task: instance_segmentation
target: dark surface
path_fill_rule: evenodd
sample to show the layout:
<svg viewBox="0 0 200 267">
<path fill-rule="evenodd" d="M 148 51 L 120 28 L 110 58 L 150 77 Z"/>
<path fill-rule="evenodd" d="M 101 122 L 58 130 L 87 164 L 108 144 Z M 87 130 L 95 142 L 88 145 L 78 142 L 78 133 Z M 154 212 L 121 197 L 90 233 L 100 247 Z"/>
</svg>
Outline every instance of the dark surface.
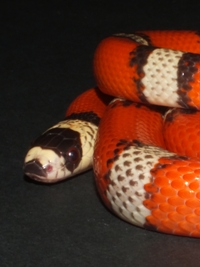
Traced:
<svg viewBox="0 0 200 267">
<path fill-rule="evenodd" d="M 200 3 L 191 6 L 191 1 L 69 1 L 43 1 L 39 4 L 28 1 L 16 1 L 16 5 L 9 1 L 0 8 L 1 30 L 0 38 L 1 54 L 0 108 L 1 112 L 0 123 L 1 128 L 0 163 L 0 263 L 0 267 L 13 266 L 17 267 L 32 266 L 42 267 L 79 266 L 127 266 L 182 266 L 200 266 L 200 239 L 173 236 L 151 232 L 130 225 L 122 221 L 106 210 L 97 196 L 94 185 L 92 171 L 86 173 L 68 181 L 51 186 L 28 182 L 23 176 L 22 167 L 23 159 L 31 141 L 47 128 L 63 118 L 65 110 L 74 97 L 95 84 L 92 72 L 92 60 L 94 49 L 101 39 L 113 33 L 120 32 L 129 32 L 145 29 L 200 29 Z"/>
</svg>

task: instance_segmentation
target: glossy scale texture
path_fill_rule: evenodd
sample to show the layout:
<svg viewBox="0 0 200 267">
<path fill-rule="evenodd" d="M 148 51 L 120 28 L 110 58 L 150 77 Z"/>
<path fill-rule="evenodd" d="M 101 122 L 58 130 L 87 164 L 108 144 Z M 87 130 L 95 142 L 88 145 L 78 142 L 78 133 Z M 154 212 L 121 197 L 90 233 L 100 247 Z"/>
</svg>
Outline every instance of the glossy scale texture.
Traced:
<svg viewBox="0 0 200 267">
<path fill-rule="evenodd" d="M 127 107 L 121 110 L 122 107 L 113 108 L 109 107 L 102 120 L 98 134 L 94 157 L 94 168 L 97 185 L 101 196 L 108 207 L 124 219 L 134 224 L 141 226 L 141 219 L 138 223 L 130 211 L 131 201 L 134 206 L 134 202 L 124 196 L 134 191 L 142 196 L 141 192 L 132 190 L 136 180 L 129 180 L 129 184 L 124 187 L 124 173 L 119 175 L 118 171 L 125 163 L 120 157 L 127 148 L 127 145 L 119 145 L 119 140 L 136 140 L 152 148 L 152 155 L 154 146 L 167 148 L 179 154 L 180 156 L 172 154 L 168 155 L 161 151 L 160 155 L 149 169 L 149 182 L 140 187 L 147 192 L 142 204 L 151 212 L 146 217 L 143 227 L 162 232 L 173 234 L 200 237 L 200 162 L 196 159 L 188 158 L 198 156 L 199 129 L 198 116 L 188 112 L 182 113 L 182 124 L 176 123 L 176 118 L 166 121 L 164 137 L 162 126 L 158 130 L 155 121 L 151 121 L 152 111 L 150 110 L 144 115 L 143 108 L 126 111 Z M 143 94 L 149 85 L 145 83 L 145 76 L 151 71 L 150 79 L 155 80 L 154 84 L 159 85 L 163 81 L 169 84 L 168 77 L 161 76 L 161 81 L 156 79 L 158 73 L 163 73 L 163 69 L 168 68 L 164 75 L 174 73 L 171 79 L 176 79 L 177 87 L 170 90 L 178 94 L 170 106 L 179 106 L 189 108 L 199 108 L 200 74 L 199 68 L 200 38 L 198 32 L 178 31 L 165 31 L 149 32 L 145 31 L 139 34 L 142 39 L 142 47 L 147 39 L 149 46 L 161 47 L 180 50 L 187 53 L 157 49 L 158 48 L 148 49 L 142 48 L 145 53 L 138 52 L 140 48 L 138 43 L 132 40 L 136 36 L 120 35 L 110 37 L 102 41 L 96 51 L 94 58 L 94 71 L 98 86 L 105 93 L 139 102 L 150 103 L 149 99 Z M 155 136 L 169 140 L 165 145 L 163 141 L 159 142 L 150 138 L 152 130 Z M 112 168 L 116 168 L 117 180 L 112 177 Z M 170 88 L 166 85 L 166 89 L 160 97 L 167 95 Z M 155 57 L 151 59 L 154 49 L 158 51 Z M 140 156 L 141 164 L 139 168 L 143 168 L 142 160 L 146 157 Z M 137 144 L 131 143 L 131 147 L 137 150 Z M 170 58 L 163 63 L 163 56 Z M 157 91 L 157 86 L 150 92 Z M 195 116 L 197 122 L 192 122 Z M 197 53 L 196 56 L 189 53 Z M 169 94 L 166 98 L 172 98 Z M 115 164 L 119 159 L 119 165 Z M 193 150 L 196 145 L 196 152 Z M 186 151 L 190 151 L 189 156 Z M 146 67 L 147 72 L 143 71 Z M 170 55 L 174 56 L 173 60 Z"/>
<path fill-rule="evenodd" d="M 101 121 L 94 154 L 94 169 L 96 180 L 98 190 L 105 204 L 118 215 L 124 219 L 134 224 L 141 226 L 140 223 L 133 221 L 129 206 L 134 204 L 129 198 L 133 196 L 129 193 L 134 191 L 137 180 L 144 181 L 144 176 L 148 178 L 136 189 L 138 194 L 145 196 L 142 202 L 143 206 L 150 211 L 149 215 L 144 219 L 146 220 L 142 226 L 149 229 L 172 234 L 192 236 L 200 237 L 200 161 L 193 159 L 181 157 L 161 149 L 165 147 L 162 134 L 163 126 L 163 122 L 161 114 L 153 108 L 149 108 L 145 106 L 136 104 L 123 104 L 114 102 L 107 109 Z M 136 168 L 144 169 L 143 177 L 135 177 L 133 168 L 129 174 L 124 165 L 131 164 L 130 160 L 137 162 Z M 116 179 L 110 175 L 112 168 L 117 169 L 115 174 Z M 136 157 L 128 158 L 128 153 L 135 153 Z M 128 179 L 128 183 L 124 184 L 124 179 Z M 121 158 L 126 157 L 126 162 Z M 111 191 L 112 193 L 112 198 L 109 197 Z M 145 159 L 149 158 L 149 163 Z M 149 164 L 149 168 L 144 167 Z M 144 150 L 140 151 L 144 146 Z M 114 191 L 112 187 L 116 187 Z M 128 212 L 124 211 L 128 208 Z M 136 141 L 134 145 L 133 140 Z"/>
<path fill-rule="evenodd" d="M 194 107 L 200 110 L 200 54 L 200 37 L 198 32 L 186 31 L 162 31 L 148 32 L 143 32 L 137 33 L 130 35 L 126 34 L 116 35 L 104 39 L 97 47 L 94 57 L 94 73 L 98 87 L 104 93 L 138 102 L 154 104 L 159 104 L 158 100 L 166 99 L 160 104 L 173 107 Z M 159 97 L 157 97 L 159 85 L 161 86 L 159 93 Z M 146 80 L 146 76 L 150 73 L 150 77 Z M 172 80 L 176 83 L 171 85 Z M 155 54 L 152 59 L 150 55 Z M 159 73 L 164 73 L 160 77 Z M 140 43 L 136 42 L 139 38 Z M 170 98 L 174 98 L 173 102 Z"/>
</svg>

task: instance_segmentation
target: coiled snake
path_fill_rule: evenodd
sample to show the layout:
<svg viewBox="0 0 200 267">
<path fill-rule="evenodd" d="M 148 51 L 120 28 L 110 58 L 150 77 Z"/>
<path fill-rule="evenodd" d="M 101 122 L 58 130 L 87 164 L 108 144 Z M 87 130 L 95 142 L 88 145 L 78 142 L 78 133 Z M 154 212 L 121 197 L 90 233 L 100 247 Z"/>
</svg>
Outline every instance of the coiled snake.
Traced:
<svg viewBox="0 0 200 267">
<path fill-rule="evenodd" d="M 24 171 L 30 178 L 47 183 L 56 182 L 74 175 L 93 167 L 98 191 L 106 206 L 124 220 L 141 227 L 165 233 L 188 236 L 200 237 L 200 115 L 199 111 L 200 107 L 200 33 L 196 31 L 145 31 L 132 34 L 117 34 L 105 39 L 98 45 L 94 57 L 94 73 L 98 87 L 89 90 L 77 97 L 67 110 L 65 119 L 49 129 L 34 141 L 25 158 Z"/>
</svg>

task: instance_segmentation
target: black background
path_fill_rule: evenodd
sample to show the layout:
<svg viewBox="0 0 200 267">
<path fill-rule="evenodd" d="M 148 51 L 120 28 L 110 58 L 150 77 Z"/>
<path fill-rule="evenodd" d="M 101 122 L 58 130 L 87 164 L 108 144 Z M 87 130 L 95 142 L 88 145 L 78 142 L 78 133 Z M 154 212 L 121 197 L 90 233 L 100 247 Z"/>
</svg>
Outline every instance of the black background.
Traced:
<svg viewBox="0 0 200 267">
<path fill-rule="evenodd" d="M 122 32 L 130 33 L 135 30 L 152 29 L 200 29 L 200 2 L 184 1 L 82 1 L 7 1 L 1 6 L 0 22 L 0 68 L 1 72 L 0 85 L 0 184 L 0 267 L 13 266 L 35 266 L 39 267 L 54 266 L 97 266 L 159 266 L 200 266 L 200 239 L 173 236 L 147 231 L 128 224 L 115 217 L 102 204 L 95 190 L 92 170 L 73 179 L 54 185 L 43 185 L 29 182 L 24 179 L 22 168 L 23 160 L 31 140 L 52 125 L 63 118 L 65 110 L 72 100 L 83 91 L 95 85 L 92 70 L 92 59 L 94 50 L 100 40 L 113 33 Z"/>
</svg>

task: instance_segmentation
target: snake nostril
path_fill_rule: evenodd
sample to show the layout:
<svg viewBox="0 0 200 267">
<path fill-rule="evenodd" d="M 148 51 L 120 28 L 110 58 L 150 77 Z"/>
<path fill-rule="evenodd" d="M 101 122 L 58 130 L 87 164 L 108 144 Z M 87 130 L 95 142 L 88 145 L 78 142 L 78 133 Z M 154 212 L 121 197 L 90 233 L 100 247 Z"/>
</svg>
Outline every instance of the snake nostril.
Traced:
<svg viewBox="0 0 200 267">
<path fill-rule="evenodd" d="M 53 166 L 51 164 L 47 164 L 49 165 L 45 166 L 45 168 L 44 168 L 47 173 L 51 173 L 53 170 Z"/>
<path fill-rule="evenodd" d="M 36 159 L 33 159 L 33 160 L 26 162 L 25 162 L 24 166 L 23 170 L 24 168 L 24 173 L 28 176 L 32 178 L 37 180 L 39 178 L 46 178 L 48 169 L 47 171 L 45 168 L 44 169 L 41 163 Z M 51 168 L 53 167 L 50 164 Z"/>
</svg>

